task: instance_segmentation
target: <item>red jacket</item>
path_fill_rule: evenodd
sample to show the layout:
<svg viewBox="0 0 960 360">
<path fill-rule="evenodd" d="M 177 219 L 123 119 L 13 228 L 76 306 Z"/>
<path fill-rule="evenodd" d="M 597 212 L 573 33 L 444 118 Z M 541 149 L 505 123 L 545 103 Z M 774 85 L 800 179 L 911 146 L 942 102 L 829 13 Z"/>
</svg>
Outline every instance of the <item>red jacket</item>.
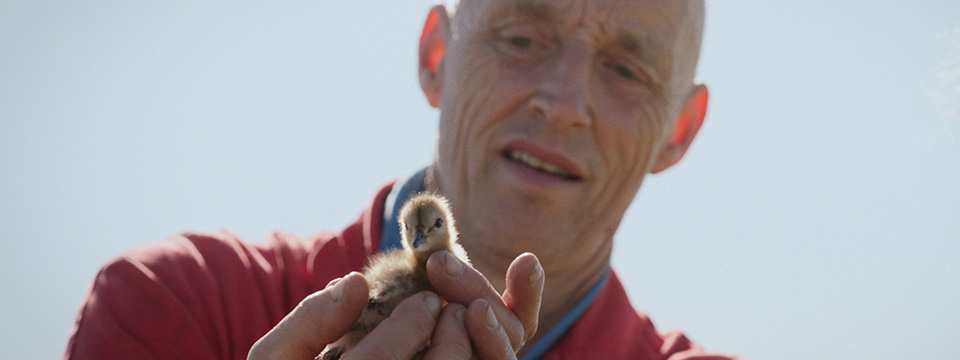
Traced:
<svg viewBox="0 0 960 360">
<path fill-rule="evenodd" d="M 251 345 L 273 327 L 306 296 L 321 289 L 331 280 L 363 267 L 366 258 L 379 249 L 385 198 L 391 189 L 389 185 L 380 189 L 373 202 L 356 221 L 338 233 L 323 233 L 306 239 L 279 232 L 263 243 L 246 243 L 228 233 L 186 234 L 135 248 L 108 263 L 98 274 L 78 316 L 73 334 L 67 346 L 65 359 L 245 359 Z M 723 357 L 707 357 L 681 334 L 659 335 L 646 316 L 633 310 L 617 277 L 613 274 L 585 313 L 542 359 L 727 359 Z"/>
</svg>

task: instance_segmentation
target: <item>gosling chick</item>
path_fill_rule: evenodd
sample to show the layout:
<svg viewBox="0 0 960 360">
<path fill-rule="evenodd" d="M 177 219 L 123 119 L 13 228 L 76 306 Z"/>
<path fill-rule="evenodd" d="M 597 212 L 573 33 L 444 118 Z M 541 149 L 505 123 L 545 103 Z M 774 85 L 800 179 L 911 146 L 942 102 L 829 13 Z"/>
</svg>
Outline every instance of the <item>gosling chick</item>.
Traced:
<svg viewBox="0 0 960 360">
<path fill-rule="evenodd" d="M 323 360 L 336 360 L 352 348 L 381 322 L 390 315 L 399 302 L 421 291 L 433 289 L 428 280 L 426 273 L 426 261 L 437 250 L 447 250 L 469 265 L 469 261 L 465 252 L 457 241 L 457 233 L 448 202 L 443 196 L 427 193 L 422 193 L 412 197 L 404 203 L 399 214 L 399 221 L 403 248 L 372 255 L 362 272 L 369 284 L 369 302 L 356 323 L 345 335 L 332 344 L 328 345 L 319 358 Z"/>
</svg>

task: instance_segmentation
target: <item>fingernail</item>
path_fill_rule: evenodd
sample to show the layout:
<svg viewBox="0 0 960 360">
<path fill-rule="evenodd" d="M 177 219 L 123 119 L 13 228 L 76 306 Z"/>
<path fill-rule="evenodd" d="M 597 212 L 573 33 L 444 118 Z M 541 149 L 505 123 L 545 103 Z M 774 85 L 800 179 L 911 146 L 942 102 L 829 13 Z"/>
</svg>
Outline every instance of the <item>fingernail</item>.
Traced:
<svg viewBox="0 0 960 360">
<path fill-rule="evenodd" d="M 528 277 L 528 281 L 530 285 L 537 283 L 542 277 L 542 271 L 540 266 L 538 262 L 537 264 L 535 264 Z"/>
<path fill-rule="evenodd" d="M 431 313 L 435 315 L 439 313 L 441 304 L 439 298 L 433 295 L 424 295 L 424 301 L 428 309 Z"/>
<path fill-rule="evenodd" d="M 446 272 L 451 276 L 457 276 L 462 273 L 463 269 L 462 263 L 450 252 L 446 252 L 445 257 Z"/>
<path fill-rule="evenodd" d="M 489 305 L 487 308 L 486 318 L 485 316 L 485 321 L 488 327 L 492 329 L 496 329 L 498 326 L 498 322 L 496 317 L 491 307 Z"/>
<path fill-rule="evenodd" d="M 345 282 L 338 278 L 330 282 L 334 285 L 330 289 L 330 296 L 333 302 L 337 303 L 341 301 L 344 295 L 344 284 Z"/>
<path fill-rule="evenodd" d="M 462 323 L 465 322 L 465 308 L 461 306 L 458 306 L 454 311 L 454 315 L 456 319 Z"/>
</svg>

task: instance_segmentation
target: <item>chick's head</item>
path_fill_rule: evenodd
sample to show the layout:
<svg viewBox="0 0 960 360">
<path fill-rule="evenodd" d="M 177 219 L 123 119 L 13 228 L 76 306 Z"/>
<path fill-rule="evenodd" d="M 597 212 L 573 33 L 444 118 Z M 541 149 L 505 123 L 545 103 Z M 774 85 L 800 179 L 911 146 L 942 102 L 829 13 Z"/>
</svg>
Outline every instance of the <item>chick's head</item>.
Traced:
<svg viewBox="0 0 960 360">
<path fill-rule="evenodd" d="M 451 250 L 451 243 L 455 243 L 457 235 L 447 201 L 440 196 L 429 194 L 421 194 L 412 198 L 405 203 L 399 214 L 400 225 L 404 248 L 415 253 L 418 262 L 425 263 L 427 258 L 434 252 L 438 250 Z"/>
</svg>

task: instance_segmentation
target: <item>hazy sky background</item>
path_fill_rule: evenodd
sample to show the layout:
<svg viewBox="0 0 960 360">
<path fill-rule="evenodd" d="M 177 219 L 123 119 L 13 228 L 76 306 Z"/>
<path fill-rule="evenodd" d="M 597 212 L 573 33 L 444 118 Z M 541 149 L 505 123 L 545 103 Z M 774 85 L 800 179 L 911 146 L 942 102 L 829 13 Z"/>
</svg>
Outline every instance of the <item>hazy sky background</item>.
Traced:
<svg viewBox="0 0 960 360">
<path fill-rule="evenodd" d="M 86 1 L 0 0 L 0 287 L 0 359 L 60 358 L 81 302 L 99 266 L 130 247 L 187 231 L 228 230 L 256 242 L 277 229 L 302 235 L 339 228 L 359 215 L 379 186 L 431 162 L 438 117 L 422 97 L 416 79 L 416 40 L 431 1 Z M 647 311 L 661 331 L 680 329 L 707 349 L 758 359 L 955 359 L 960 352 L 960 76 L 960 3 L 953 1 L 752 1 L 709 1 L 704 48 L 697 76 L 710 86 L 711 98 L 705 127 L 684 160 L 672 170 L 648 178 L 616 237 L 614 262 L 636 307 Z"/>
</svg>

